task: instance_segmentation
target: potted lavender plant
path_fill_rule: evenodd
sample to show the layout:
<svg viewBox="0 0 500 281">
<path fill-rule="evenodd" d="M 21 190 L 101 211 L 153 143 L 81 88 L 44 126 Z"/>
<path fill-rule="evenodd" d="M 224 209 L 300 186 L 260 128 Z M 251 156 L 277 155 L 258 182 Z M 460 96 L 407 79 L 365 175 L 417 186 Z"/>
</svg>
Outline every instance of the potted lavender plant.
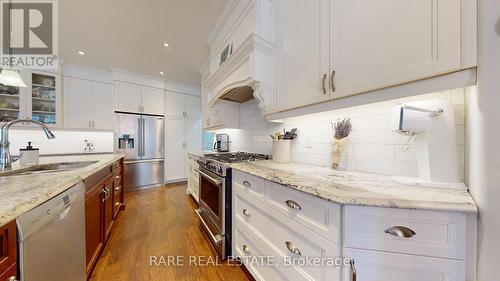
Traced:
<svg viewBox="0 0 500 281">
<path fill-rule="evenodd" d="M 332 123 L 332 128 L 334 135 L 332 144 L 331 157 L 331 165 L 332 169 L 338 169 L 342 157 L 347 145 L 348 137 L 352 130 L 352 125 L 349 117 L 342 120 L 339 119 L 336 123 Z"/>
</svg>

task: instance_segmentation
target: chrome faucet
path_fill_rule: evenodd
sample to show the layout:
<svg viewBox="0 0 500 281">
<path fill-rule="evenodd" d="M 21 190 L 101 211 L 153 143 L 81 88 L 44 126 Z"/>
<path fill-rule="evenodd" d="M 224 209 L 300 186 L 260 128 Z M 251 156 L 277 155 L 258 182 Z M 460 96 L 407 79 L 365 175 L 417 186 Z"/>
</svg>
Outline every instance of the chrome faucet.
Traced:
<svg viewBox="0 0 500 281">
<path fill-rule="evenodd" d="M 11 168 L 11 158 L 9 148 L 10 144 L 9 139 L 9 128 L 13 125 L 19 123 L 24 123 L 22 122 L 37 124 L 42 128 L 46 135 L 48 139 L 54 139 L 55 137 L 54 135 L 46 125 L 38 121 L 30 119 L 17 119 L 6 123 L 1 127 L 0 132 L 0 170 L 6 170 Z"/>
</svg>

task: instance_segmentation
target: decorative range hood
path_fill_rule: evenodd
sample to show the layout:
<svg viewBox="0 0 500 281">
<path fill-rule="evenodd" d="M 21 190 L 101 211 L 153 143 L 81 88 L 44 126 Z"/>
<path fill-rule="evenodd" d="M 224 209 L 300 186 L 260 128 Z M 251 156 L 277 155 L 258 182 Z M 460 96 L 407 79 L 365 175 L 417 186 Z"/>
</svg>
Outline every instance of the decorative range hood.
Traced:
<svg viewBox="0 0 500 281">
<path fill-rule="evenodd" d="M 274 108 L 273 64 L 274 50 L 273 44 L 256 34 L 252 34 L 244 41 L 220 68 L 206 78 L 203 83 L 208 91 L 208 105 L 213 106 L 219 99 L 240 103 L 247 101 L 253 98 L 257 100 L 259 107 L 264 113 L 270 111 Z"/>
</svg>

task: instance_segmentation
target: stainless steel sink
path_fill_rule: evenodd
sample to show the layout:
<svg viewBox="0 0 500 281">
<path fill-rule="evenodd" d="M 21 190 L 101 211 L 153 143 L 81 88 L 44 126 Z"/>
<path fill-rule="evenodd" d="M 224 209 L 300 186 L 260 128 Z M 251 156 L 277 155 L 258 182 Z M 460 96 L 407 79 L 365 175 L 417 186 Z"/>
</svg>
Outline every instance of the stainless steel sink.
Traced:
<svg viewBox="0 0 500 281">
<path fill-rule="evenodd" d="M 68 171 L 84 168 L 90 165 L 97 163 L 99 161 L 82 161 L 80 162 L 67 162 L 59 163 L 43 164 L 26 168 L 24 170 L 23 168 L 11 171 L 0 172 L 0 177 L 11 176 L 27 175 L 45 173 L 50 173 Z"/>
</svg>

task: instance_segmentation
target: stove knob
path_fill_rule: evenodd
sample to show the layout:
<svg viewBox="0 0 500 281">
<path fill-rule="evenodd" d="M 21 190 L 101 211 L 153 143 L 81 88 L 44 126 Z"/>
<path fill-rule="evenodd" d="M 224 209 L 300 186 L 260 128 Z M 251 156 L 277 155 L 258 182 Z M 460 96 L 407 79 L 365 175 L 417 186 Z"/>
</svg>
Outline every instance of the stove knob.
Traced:
<svg viewBox="0 0 500 281">
<path fill-rule="evenodd" d="M 222 174 L 222 167 L 220 166 L 218 166 L 218 170 L 217 168 L 218 173 Z"/>
</svg>

